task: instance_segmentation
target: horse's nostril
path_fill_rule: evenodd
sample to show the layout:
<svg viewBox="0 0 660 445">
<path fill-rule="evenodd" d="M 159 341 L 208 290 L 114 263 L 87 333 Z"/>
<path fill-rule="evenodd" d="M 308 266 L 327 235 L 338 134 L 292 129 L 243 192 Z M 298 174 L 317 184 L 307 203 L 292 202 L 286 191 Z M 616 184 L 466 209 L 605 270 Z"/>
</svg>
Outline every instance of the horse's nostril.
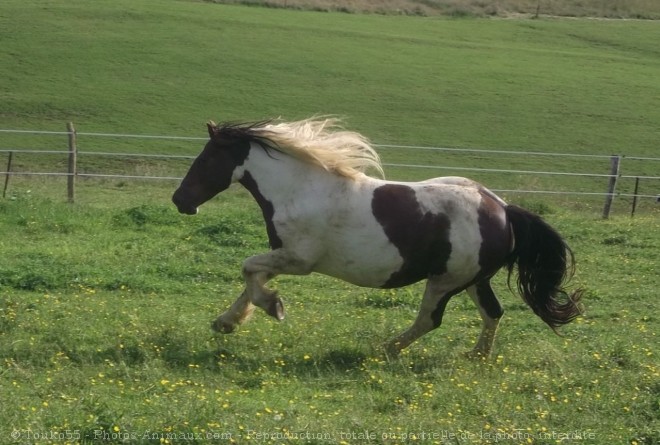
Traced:
<svg viewBox="0 0 660 445">
<path fill-rule="evenodd" d="M 180 213 L 186 214 L 193 215 L 197 213 L 197 206 L 190 204 L 189 200 L 186 199 L 184 191 L 178 188 L 172 196 L 172 201 L 177 208 Z"/>
</svg>

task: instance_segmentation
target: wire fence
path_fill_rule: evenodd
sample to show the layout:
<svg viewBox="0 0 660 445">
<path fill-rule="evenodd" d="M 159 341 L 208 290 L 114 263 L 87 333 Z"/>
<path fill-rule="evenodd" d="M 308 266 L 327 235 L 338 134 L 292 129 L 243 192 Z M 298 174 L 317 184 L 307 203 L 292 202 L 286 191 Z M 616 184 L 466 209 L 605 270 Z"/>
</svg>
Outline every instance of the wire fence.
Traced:
<svg viewBox="0 0 660 445">
<path fill-rule="evenodd" d="M 633 212 L 638 199 L 658 199 L 658 185 L 660 166 L 660 158 L 622 154 L 615 155 L 551 152 L 381 144 L 374 144 L 385 161 L 383 165 L 389 175 L 408 180 L 418 178 L 423 180 L 430 170 L 462 174 L 469 171 L 471 178 L 485 182 L 496 193 L 534 194 L 600 197 L 610 201 L 616 198 L 633 198 Z M 183 136 L 78 132 L 69 124 L 72 131 L 53 131 L 0 129 L 0 154 L 6 155 L 8 161 L 5 169 L 0 174 L 5 177 L 4 196 L 11 176 L 66 177 L 71 187 L 76 178 L 95 178 L 133 180 L 179 181 L 195 154 L 142 153 L 124 150 L 144 146 L 144 141 L 190 144 L 190 153 L 198 153 L 201 143 L 209 138 Z M 495 158 L 509 157 L 533 166 L 528 168 L 490 168 Z M 59 162 L 16 163 L 17 155 L 25 156 L 58 156 Z M 599 181 L 598 190 L 588 189 L 576 185 L 574 180 L 591 179 Z M 634 186 L 616 188 L 618 180 L 634 180 Z M 112 151 L 104 148 L 117 145 L 118 139 L 123 141 L 121 150 Z M 566 177 L 572 181 L 563 187 L 557 187 L 557 181 Z M 574 171 L 578 165 L 587 164 L 591 171 Z M 31 146 L 36 138 L 51 138 L 37 146 Z M 423 158 L 424 163 L 409 163 L 410 158 Z M 652 192 L 640 192 L 640 183 L 644 184 Z M 54 136 L 59 140 L 54 144 L 67 149 L 52 149 Z M 3 146 L 3 137 L 12 139 L 10 146 Z M 510 183 L 516 178 L 521 187 L 512 188 Z M 554 162 L 559 164 L 553 170 L 546 167 Z M 141 171 L 135 165 L 150 164 Z M 34 165 L 47 169 L 45 171 L 35 171 Z M 64 136 L 70 140 L 68 146 L 62 142 Z M 51 171 L 54 165 L 60 167 L 61 171 Z M 542 177 L 548 177 L 552 182 L 542 182 Z M 68 167 L 64 168 L 63 161 L 68 159 Z M 164 165 L 173 160 L 176 165 Z M 126 166 L 132 162 L 131 171 Z M 189 149 L 177 147 L 177 151 Z M 80 141 L 86 141 L 80 148 Z"/>
</svg>

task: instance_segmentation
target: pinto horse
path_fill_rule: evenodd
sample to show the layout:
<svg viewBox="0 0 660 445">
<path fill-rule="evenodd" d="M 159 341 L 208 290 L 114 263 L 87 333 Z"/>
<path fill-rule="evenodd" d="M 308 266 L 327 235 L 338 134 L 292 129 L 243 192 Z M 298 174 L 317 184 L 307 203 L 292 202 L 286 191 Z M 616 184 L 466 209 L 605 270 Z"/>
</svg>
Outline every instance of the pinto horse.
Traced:
<svg viewBox="0 0 660 445">
<path fill-rule="evenodd" d="M 538 316 L 554 330 L 579 316 L 581 289 L 567 294 L 562 285 L 572 275 L 573 254 L 561 236 L 537 215 L 505 202 L 483 186 L 466 178 L 445 177 L 419 182 L 394 182 L 368 176 L 364 172 L 371 168 L 383 176 L 379 157 L 366 138 L 357 133 L 341 129 L 336 118 L 313 118 L 295 122 L 266 121 L 251 123 L 218 125 L 208 122 L 209 141 L 195 160 L 172 198 L 180 213 L 196 214 L 200 205 L 237 182 L 249 191 L 262 210 L 271 251 L 247 259 L 241 268 L 246 285 L 244 292 L 211 326 L 214 330 L 228 334 L 249 317 L 256 305 L 278 321 L 284 319 L 284 306 L 277 292 L 267 288 L 266 283 L 279 274 L 305 275 L 318 272 L 361 286 L 375 288 L 398 288 L 427 279 L 419 313 L 413 325 L 386 345 L 386 352 L 393 357 L 424 334 L 440 326 L 447 302 L 465 289 L 477 306 L 483 322 L 482 330 L 473 351 L 475 355 L 489 356 L 503 310 L 490 284 L 491 277 L 504 266 L 509 272 L 509 281 L 514 268 L 518 271 L 517 287 L 524 300 Z"/>
</svg>

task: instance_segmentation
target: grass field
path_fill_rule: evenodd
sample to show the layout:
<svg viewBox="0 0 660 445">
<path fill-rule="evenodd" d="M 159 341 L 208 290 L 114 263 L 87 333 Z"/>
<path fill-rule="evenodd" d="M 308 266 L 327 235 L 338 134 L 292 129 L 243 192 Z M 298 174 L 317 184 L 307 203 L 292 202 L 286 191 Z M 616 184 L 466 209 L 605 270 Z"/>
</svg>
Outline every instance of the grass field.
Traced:
<svg viewBox="0 0 660 445">
<path fill-rule="evenodd" d="M 586 287 L 587 315 L 564 330 L 565 337 L 554 336 L 499 279 L 496 286 L 507 311 L 492 361 L 476 362 L 463 357 L 478 334 L 480 319 L 468 298 L 458 296 L 450 306 L 443 326 L 411 347 L 399 360 L 387 362 L 379 345 L 413 321 L 421 290 L 419 285 L 396 291 L 362 290 L 322 276 L 279 278 L 276 283 L 287 304 L 288 318 L 279 325 L 260 312 L 235 335 L 213 338 L 208 323 L 240 293 L 240 260 L 267 248 L 256 205 L 245 206 L 245 194 L 236 189 L 206 206 L 198 217 L 184 219 L 165 203 L 146 204 L 137 197 L 121 199 L 121 205 L 70 205 L 24 194 L 2 203 L 2 243 L 0 327 L 1 386 L 0 435 L 5 442 L 17 430 L 18 443 L 59 443 L 63 440 L 30 440 L 30 434 L 79 434 L 85 443 L 189 443 L 187 433 L 203 440 L 207 433 L 223 434 L 237 443 L 408 443 L 405 434 L 415 433 L 422 443 L 528 443 L 653 444 L 658 442 L 658 383 L 656 294 L 659 244 L 657 217 L 603 221 L 557 212 L 547 219 L 562 231 L 576 252 L 579 266 L 575 284 Z M 346 440 L 346 434 L 376 433 L 367 440 Z M 431 441 L 421 441 L 421 433 L 435 434 Z M 298 440 L 301 434 L 317 434 L 311 440 Z"/>
<path fill-rule="evenodd" d="M 497 277 L 496 289 L 507 310 L 491 361 L 471 361 L 463 356 L 479 334 L 479 314 L 465 295 L 453 299 L 442 327 L 414 344 L 398 361 L 384 360 L 380 345 L 413 322 L 422 287 L 385 291 L 358 288 L 321 276 L 277 278 L 275 285 L 285 300 L 289 318 L 278 324 L 260 313 L 234 335 L 213 337 L 208 324 L 241 293 L 240 264 L 244 258 L 268 248 L 259 210 L 243 190 L 234 187 L 205 206 L 197 217 L 181 217 L 169 202 L 175 183 L 108 180 L 80 181 L 76 204 L 66 204 L 61 179 L 11 178 L 7 196 L 0 205 L 0 443 L 123 443 L 470 444 L 491 443 L 658 444 L 660 437 L 657 294 L 660 244 L 657 207 L 646 201 L 636 218 L 623 217 L 623 206 L 608 222 L 598 219 L 600 201 L 510 197 L 538 211 L 564 234 L 578 257 L 575 284 L 586 288 L 586 314 L 556 337 Z M 315 13 L 177 1 L 3 1 L 0 16 L 0 128 L 59 130 L 70 120 L 82 131 L 203 136 L 205 120 L 259 119 L 279 115 L 292 120 L 316 113 L 336 113 L 377 142 L 658 157 L 659 28 L 652 22 L 533 20 L 459 20 Z M 385 161 L 522 168 L 538 166 L 529 156 L 489 158 L 382 150 Z M 80 150 L 196 154 L 201 143 L 80 138 Z M 84 169 L 183 175 L 185 166 L 86 158 Z M 0 148 L 61 148 L 64 138 L 0 134 Z M 578 184 L 535 178 L 483 178 L 486 183 L 572 188 Z M 61 159 L 22 156 L 15 159 L 17 170 L 61 168 Z M 593 166 L 561 159 L 548 168 L 579 170 Z M 654 162 L 637 162 L 635 172 L 658 176 Z M 410 179 L 419 172 L 392 169 L 390 178 Z"/>
</svg>

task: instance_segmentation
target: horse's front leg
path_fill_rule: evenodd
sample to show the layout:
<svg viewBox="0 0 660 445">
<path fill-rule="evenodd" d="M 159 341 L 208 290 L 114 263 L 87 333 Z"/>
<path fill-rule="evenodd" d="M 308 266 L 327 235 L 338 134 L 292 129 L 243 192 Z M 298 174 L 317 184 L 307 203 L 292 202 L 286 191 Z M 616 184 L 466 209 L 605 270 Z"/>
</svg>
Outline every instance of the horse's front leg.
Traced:
<svg viewBox="0 0 660 445">
<path fill-rule="evenodd" d="M 278 249 L 265 254 L 251 257 L 244 262 L 242 271 L 246 284 L 245 290 L 226 312 L 220 315 L 212 325 L 213 329 L 219 332 L 230 333 L 250 316 L 255 306 L 262 308 L 266 313 L 278 320 L 282 320 L 284 316 L 284 306 L 276 291 L 267 288 L 266 283 L 279 274 L 305 275 L 311 272 L 310 262 L 303 260 L 297 256 L 283 249 Z"/>
<path fill-rule="evenodd" d="M 254 310 L 255 306 L 251 303 L 246 291 L 243 291 L 239 298 L 234 302 L 228 310 L 217 318 L 212 324 L 212 329 L 225 334 L 233 332 L 238 324 L 239 326 L 250 317 Z"/>
</svg>

